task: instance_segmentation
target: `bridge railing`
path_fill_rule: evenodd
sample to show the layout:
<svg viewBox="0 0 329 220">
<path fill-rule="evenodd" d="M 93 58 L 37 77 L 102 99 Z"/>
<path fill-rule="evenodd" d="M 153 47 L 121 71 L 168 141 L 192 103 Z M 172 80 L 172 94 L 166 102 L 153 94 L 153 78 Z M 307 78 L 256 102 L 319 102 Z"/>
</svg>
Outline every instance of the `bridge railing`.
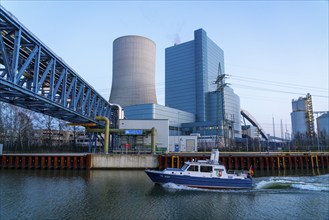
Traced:
<svg viewBox="0 0 329 220">
<path fill-rule="evenodd" d="M 25 108 L 71 122 L 78 123 L 93 122 L 102 127 L 104 122 L 97 121 L 95 116 L 104 116 L 111 119 L 111 105 L 58 56 L 39 40 L 12 15 L 1 6 L 0 7 L 0 101 L 5 102 Z"/>
</svg>

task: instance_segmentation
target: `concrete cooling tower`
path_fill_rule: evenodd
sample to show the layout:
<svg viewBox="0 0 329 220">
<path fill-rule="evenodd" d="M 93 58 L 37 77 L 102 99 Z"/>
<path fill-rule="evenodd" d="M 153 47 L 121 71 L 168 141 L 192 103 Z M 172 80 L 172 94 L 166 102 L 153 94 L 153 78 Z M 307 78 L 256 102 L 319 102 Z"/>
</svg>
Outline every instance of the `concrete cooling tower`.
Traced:
<svg viewBox="0 0 329 220">
<path fill-rule="evenodd" d="M 155 89 L 155 55 L 156 47 L 153 41 L 144 37 L 138 36 L 124 36 L 116 39 L 113 43 L 113 71 L 112 86 L 109 102 L 118 104 L 123 107 L 132 105 L 153 103 L 157 105 L 157 101 Z"/>
</svg>

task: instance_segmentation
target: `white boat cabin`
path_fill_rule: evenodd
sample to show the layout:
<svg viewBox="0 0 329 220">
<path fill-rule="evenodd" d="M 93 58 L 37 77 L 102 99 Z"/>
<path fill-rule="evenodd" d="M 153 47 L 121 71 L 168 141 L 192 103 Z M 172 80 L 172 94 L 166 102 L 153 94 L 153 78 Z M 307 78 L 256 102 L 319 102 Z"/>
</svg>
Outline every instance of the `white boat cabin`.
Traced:
<svg viewBox="0 0 329 220">
<path fill-rule="evenodd" d="M 203 162 L 197 161 L 199 162 L 189 162 L 185 163 L 183 167 L 180 169 L 184 170 L 184 173 L 185 175 L 202 177 L 209 177 L 228 178 L 227 173 L 224 165 L 216 165 L 210 164 L 206 162 L 201 161 Z"/>
<path fill-rule="evenodd" d="M 173 169 L 169 168 L 163 171 L 168 174 L 180 175 L 184 175 L 198 177 L 213 178 L 234 179 L 243 179 L 247 178 L 247 175 L 243 172 L 245 171 L 227 171 L 224 165 L 216 164 L 209 163 L 209 161 L 200 161 L 200 160 L 196 162 L 186 162 L 182 168 L 180 169 Z"/>
<path fill-rule="evenodd" d="M 185 163 L 182 168 L 178 169 L 168 168 L 163 171 L 166 174 L 181 175 L 185 175 L 193 177 L 217 178 L 228 179 L 245 179 L 249 177 L 243 170 L 239 171 L 227 171 L 224 165 L 220 164 L 219 161 L 219 151 L 214 149 L 213 148 L 211 155 L 210 160 L 200 160 L 196 161 L 188 162 Z"/>
</svg>

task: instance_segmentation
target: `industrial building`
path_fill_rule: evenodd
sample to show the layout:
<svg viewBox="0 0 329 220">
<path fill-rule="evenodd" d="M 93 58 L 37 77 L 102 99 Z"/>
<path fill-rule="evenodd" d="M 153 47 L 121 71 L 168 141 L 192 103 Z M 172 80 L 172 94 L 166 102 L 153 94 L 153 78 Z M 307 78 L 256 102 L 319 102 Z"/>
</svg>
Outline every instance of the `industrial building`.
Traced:
<svg viewBox="0 0 329 220">
<path fill-rule="evenodd" d="M 193 40 L 166 48 L 165 53 L 165 106 L 157 104 L 156 99 L 154 79 L 155 45 L 152 41 L 146 38 L 137 36 L 127 36 L 116 39 L 113 44 L 113 78 L 110 102 L 124 106 L 125 120 L 118 121 L 126 126 L 120 125 L 120 129 L 133 129 L 138 127 L 147 130 L 152 128 L 151 124 L 159 120 L 167 120 L 168 140 L 167 151 L 196 151 L 197 142 L 207 142 L 204 146 L 216 147 L 225 146 L 225 139 L 233 141 L 237 138 L 241 138 L 241 120 L 240 98 L 225 82 L 224 51 L 208 37 L 204 29 L 199 29 L 194 32 Z M 157 132 L 157 148 L 163 148 L 166 144 Z M 137 142 L 137 137 L 131 137 L 132 143 Z M 136 119 L 139 126 L 132 125 Z M 145 144 L 150 140 L 144 139 Z"/>
<path fill-rule="evenodd" d="M 169 145 L 176 146 L 171 150 L 179 150 L 196 151 L 196 142 L 190 140 L 196 137 L 185 137 L 178 129 L 181 123 L 194 122 L 195 118 L 194 114 L 176 109 L 166 107 L 157 104 L 155 88 L 155 62 L 156 48 L 155 43 L 151 40 L 141 36 L 130 35 L 117 38 L 113 43 L 113 73 L 111 93 L 109 101 L 123 107 L 125 114 L 125 120 L 119 120 L 118 127 L 121 131 L 115 134 L 112 142 L 116 151 L 126 150 L 140 152 L 144 150 L 150 150 L 150 131 L 154 126 L 156 129 L 156 145 L 158 150 L 163 151 L 169 151 Z M 178 143 L 169 143 L 169 135 L 180 135 L 180 139 L 173 139 Z M 136 129 L 142 131 L 141 133 L 125 134 L 125 131 L 136 131 Z M 162 131 L 164 126 L 167 132 Z M 192 141 L 195 144 L 191 146 Z"/>
<path fill-rule="evenodd" d="M 175 135 L 169 136 L 169 119 L 158 119 L 148 120 L 142 119 L 144 120 L 120 120 L 119 125 L 119 129 L 126 131 L 121 135 L 120 142 L 119 146 L 127 146 L 119 148 L 126 150 L 140 152 L 144 151 L 149 153 L 151 142 L 151 133 L 149 128 L 153 128 L 156 130 L 155 137 L 156 135 L 155 141 L 156 151 L 166 152 L 171 151 L 182 151 L 193 152 L 197 151 L 197 136 L 190 136 L 179 135 L 177 132 Z"/>
<path fill-rule="evenodd" d="M 155 119 L 167 119 L 169 122 L 169 135 L 174 135 L 178 133 L 181 135 L 187 135 L 187 133 L 182 133 L 182 131 L 177 129 L 181 128 L 182 124 L 185 123 L 191 123 L 195 121 L 195 115 L 191 113 L 168 107 L 156 104 L 145 104 L 141 105 L 129 106 L 125 107 L 125 114 L 127 119 L 142 119 L 146 120 Z"/>
<path fill-rule="evenodd" d="M 191 113 L 168 107 L 156 104 L 141 104 L 143 105 L 126 106 L 125 109 L 126 121 L 131 121 L 138 120 L 139 122 L 138 126 L 143 126 L 148 123 L 148 129 L 151 125 L 150 123 L 156 122 L 158 120 L 167 120 L 166 132 L 167 136 L 167 151 L 197 151 L 197 138 L 193 137 L 188 134 L 183 132 L 181 127 L 182 123 L 187 123 L 195 121 L 195 115 Z M 157 148 L 161 150 L 166 145 L 161 142 L 157 142 Z M 157 139 L 162 139 L 161 132 L 157 130 Z M 191 146 L 191 141 L 196 144 Z"/>
<path fill-rule="evenodd" d="M 224 53 L 222 49 L 208 37 L 206 32 L 202 29 L 199 29 L 194 32 L 194 40 L 173 46 L 166 49 L 165 57 L 166 61 L 165 66 L 165 102 L 166 106 L 195 114 L 195 122 L 182 124 L 182 130 L 189 133 L 199 133 L 202 135 L 215 135 L 224 136 L 223 128 L 228 130 L 226 135 L 230 138 L 241 137 L 240 106 L 240 99 L 234 92 L 232 88 L 227 87 L 224 81 L 225 66 L 224 65 Z M 222 82 L 213 83 L 221 77 Z"/>
<path fill-rule="evenodd" d="M 119 146 L 125 146 L 125 150 L 136 150 L 140 153 L 140 150 L 149 151 L 150 149 L 152 139 L 151 130 L 153 127 L 156 131 L 156 135 L 155 144 L 159 151 L 167 151 L 169 131 L 168 130 L 168 119 L 164 119 L 160 120 L 119 120 L 119 129 L 125 131 L 121 136 Z"/>
<path fill-rule="evenodd" d="M 293 137 L 296 137 L 297 135 L 302 136 L 313 138 L 315 133 L 313 112 L 312 101 L 311 95 L 309 93 L 304 97 L 300 97 L 297 99 L 293 99 L 292 102 L 291 123 L 292 121 L 292 133 Z"/>
</svg>

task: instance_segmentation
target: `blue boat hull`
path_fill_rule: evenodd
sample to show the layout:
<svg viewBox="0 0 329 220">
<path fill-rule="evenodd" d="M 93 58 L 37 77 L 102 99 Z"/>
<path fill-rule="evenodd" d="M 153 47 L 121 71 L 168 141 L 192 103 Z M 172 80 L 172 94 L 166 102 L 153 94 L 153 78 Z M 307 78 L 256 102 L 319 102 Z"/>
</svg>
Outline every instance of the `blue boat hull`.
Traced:
<svg viewBox="0 0 329 220">
<path fill-rule="evenodd" d="M 182 185 L 192 187 L 202 188 L 215 189 L 248 189 L 252 187 L 252 179 L 249 178 L 245 179 L 233 179 L 217 178 L 213 178 L 195 177 L 183 175 L 177 175 L 165 174 L 161 171 L 147 170 L 145 170 L 145 172 L 154 183 L 162 184 L 167 183 L 173 183 L 178 185 Z"/>
</svg>

